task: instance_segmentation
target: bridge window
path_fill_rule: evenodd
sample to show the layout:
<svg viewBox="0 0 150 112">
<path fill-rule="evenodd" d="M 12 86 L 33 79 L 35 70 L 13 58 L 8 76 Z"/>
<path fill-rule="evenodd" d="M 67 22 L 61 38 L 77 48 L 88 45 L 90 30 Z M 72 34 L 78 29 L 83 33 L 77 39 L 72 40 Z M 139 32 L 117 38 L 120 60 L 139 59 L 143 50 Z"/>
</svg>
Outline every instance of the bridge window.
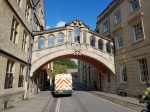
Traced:
<svg viewBox="0 0 150 112">
<path fill-rule="evenodd" d="M 40 49 L 44 48 L 45 43 L 45 39 L 42 37 L 43 38 L 39 38 L 38 43 L 38 49 Z"/>
<path fill-rule="evenodd" d="M 71 44 L 72 42 L 72 32 L 70 31 L 68 31 L 68 43 Z"/>
<path fill-rule="evenodd" d="M 83 43 L 86 43 L 86 34 L 87 33 L 83 32 Z"/>
<path fill-rule="evenodd" d="M 95 47 L 95 37 L 91 36 L 90 39 L 90 45 L 94 47 Z"/>
<path fill-rule="evenodd" d="M 50 36 L 48 39 L 48 47 L 54 46 L 54 36 Z"/>
<path fill-rule="evenodd" d="M 98 49 L 103 50 L 103 43 L 100 39 L 98 42 Z"/>
<path fill-rule="evenodd" d="M 80 43 L 80 31 L 79 27 L 75 27 L 74 34 L 75 35 L 74 39 L 75 43 Z"/>
<path fill-rule="evenodd" d="M 106 51 L 107 53 L 111 53 L 111 48 L 110 43 L 107 43 L 106 46 Z"/>
<path fill-rule="evenodd" d="M 58 37 L 58 45 L 64 44 L 63 43 L 64 39 L 64 35 L 63 34 L 59 34 Z"/>
</svg>

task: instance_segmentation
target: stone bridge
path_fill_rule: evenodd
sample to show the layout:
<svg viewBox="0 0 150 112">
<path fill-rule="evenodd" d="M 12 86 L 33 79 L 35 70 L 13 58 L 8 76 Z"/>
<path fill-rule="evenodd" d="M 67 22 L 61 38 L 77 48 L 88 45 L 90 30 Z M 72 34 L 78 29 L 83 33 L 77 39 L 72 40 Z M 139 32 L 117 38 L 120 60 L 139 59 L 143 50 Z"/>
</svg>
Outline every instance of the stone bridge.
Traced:
<svg viewBox="0 0 150 112">
<path fill-rule="evenodd" d="M 34 39 L 32 53 L 31 72 L 30 76 L 32 76 L 34 72 L 35 71 L 40 67 L 50 62 L 52 62 L 59 59 L 70 58 L 74 58 L 86 61 L 86 62 L 90 63 L 100 70 L 101 72 L 105 72 L 108 70 L 112 72 L 113 73 L 115 73 L 114 60 L 113 48 L 113 44 L 111 40 L 106 37 L 104 37 L 95 32 L 91 30 L 89 30 L 89 27 L 78 19 L 77 19 L 67 24 L 63 27 L 55 28 L 37 32 L 34 32 Z"/>
</svg>

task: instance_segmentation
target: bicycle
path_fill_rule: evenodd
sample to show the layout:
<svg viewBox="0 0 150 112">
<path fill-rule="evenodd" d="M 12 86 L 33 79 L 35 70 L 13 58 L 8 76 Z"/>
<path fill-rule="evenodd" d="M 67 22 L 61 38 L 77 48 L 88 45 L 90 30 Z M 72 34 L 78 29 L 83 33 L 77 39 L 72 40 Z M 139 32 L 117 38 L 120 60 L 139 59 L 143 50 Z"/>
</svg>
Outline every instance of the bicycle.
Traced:
<svg viewBox="0 0 150 112">
<path fill-rule="evenodd" d="M 149 100 L 145 100 L 141 101 L 140 99 L 139 103 L 146 103 L 147 105 L 147 109 L 144 109 L 140 112 L 150 112 L 150 101 Z"/>
</svg>

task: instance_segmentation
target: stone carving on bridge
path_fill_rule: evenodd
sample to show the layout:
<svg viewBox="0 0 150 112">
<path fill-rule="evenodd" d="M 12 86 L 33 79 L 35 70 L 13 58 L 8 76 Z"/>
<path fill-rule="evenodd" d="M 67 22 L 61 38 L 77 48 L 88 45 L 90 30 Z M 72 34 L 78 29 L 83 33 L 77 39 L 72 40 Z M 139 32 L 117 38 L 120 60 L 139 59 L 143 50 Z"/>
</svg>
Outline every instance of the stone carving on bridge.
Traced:
<svg viewBox="0 0 150 112">
<path fill-rule="evenodd" d="M 85 44 L 75 43 L 73 44 L 72 45 L 72 50 L 74 50 L 73 53 L 75 55 L 82 55 L 81 51 L 86 50 L 88 50 L 89 47 L 88 44 Z"/>
</svg>

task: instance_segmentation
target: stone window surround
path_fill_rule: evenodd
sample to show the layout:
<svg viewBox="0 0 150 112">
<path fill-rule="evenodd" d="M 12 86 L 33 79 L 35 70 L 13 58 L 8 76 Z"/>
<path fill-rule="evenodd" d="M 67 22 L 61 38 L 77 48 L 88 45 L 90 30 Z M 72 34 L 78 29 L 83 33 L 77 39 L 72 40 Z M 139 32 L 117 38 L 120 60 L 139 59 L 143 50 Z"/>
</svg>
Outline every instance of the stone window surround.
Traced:
<svg viewBox="0 0 150 112">
<path fill-rule="evenodd" d="M 19 35 L 20 25 L 16 18 L 14 16 L 12 20 L 12 25 L 11 32 L 10 39 L 13 43 L 18 44 L 18 39 Z"/>
<path fill-rule="evenodd" d="M 143 64 L 146 64 L 145 66 L 147 67 L 144 69 L 144 71 L 147 71 L 147 72 L 146 72 L 147 74 L 146 75 L 147 75 L 147 80 L 149 80 L 149 75 L 148 75 L 148 62 L 146 57 L 141 58 L 137 59 L 137 63 L 138 63 L 138 69 L 140 70 L 138 72 L 139 72 L 139 77 L 140 77 L 140 83 L 145 83 L 146 82 L 146 80 L 144 81 L 141 80 L 141 76 L 142 74 L 141 75 L 140 60 L 143 60 L 147 62 Z M 143 66 L 142 67 L 143 68 Z M 142 69 L 143 70 L 143 69 Z M 144 73 L 145 73 L 145 72 Z"/>
<path fill-rule="evenodd" d="M 7 66 L 6 70 L 8 71 L 6 71 L 5 82 L 4 89 L 14 88 L 13 87 L 13 76 L 15 72 L 15 62 L 11 60 L 8 60 L 7 62 Z"/>
<path fill-rule="evenodd" d="M 118 64 L 120 65 L 120 72 L 119 70 L 120 78 L 120 82 L 123 83 L 127 83 L 127 76 L 126 69 L 126 65 L 127 64 L 123 63 Z M 125 68 L 125 72 L 124 70 Z M 124 74 L 124 75 L 123 76 L 123 74 Z"/>
<path fill-rule="evenodd" d="M 121 14 L 120 10 L 119 10 L 115 13 L 114 14 L 114 19 L 115 25 L 120 23 L 121 21 Z M 118 22 L 118 20 L 117 16 L 118 17 L 120 17 L 119 20 Z M 119 16 L 118 15 L 119 13 Z"/>
<path fill-rule="evenodd" d="M 141 7 L 141 3 L 140 0 L 134 1 L 136 0 L 128 0 L 129 4 L 130 9 L 129 7 L 131 13 L 135 11 L 140 7 Z M 131 6 L 135 6 L 135 2 L 138 2 L 138 7 L 133 7 Z M 133 10 L 133 8 L 134 8 L 134 9 Z"/>
<path fill-rule="evenodd" d="M 24 74 L 25 73 L 24 69 L 25 71 L 25 66 L 24 65 L 20 65 L 19 77 L 18 82 L 18 87 L 23 87 Z"/>
<path fill-rule="evenodd" d="M 27 49 L 28 45 L 27 46 L 28 40 L 28 34 L 25 30 L 24 32 L 23 35 L 22 45 L 22 49 L 26 51 L 27 53 Z"/>
</svg>

